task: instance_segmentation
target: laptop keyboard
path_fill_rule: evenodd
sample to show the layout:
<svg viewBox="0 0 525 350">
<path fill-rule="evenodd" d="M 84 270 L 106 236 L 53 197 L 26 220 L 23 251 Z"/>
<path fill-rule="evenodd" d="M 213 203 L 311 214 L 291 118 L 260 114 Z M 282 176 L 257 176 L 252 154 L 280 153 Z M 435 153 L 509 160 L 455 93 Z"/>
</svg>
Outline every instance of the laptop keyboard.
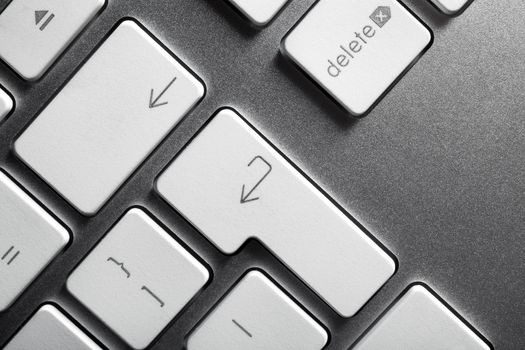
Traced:
<svg viewBox="0 0 525 350">
<path fill-rule="evenodd" d="M 249 239 L 257 239 L 262 244 L 341 318 L 354 317 L 396 272 L 397 259 L 296 166 L 250 123 L 251 115 L 242 115 L 229 106 L 222 106 L 158 177 L 154 188 L 162 198 L 225 255 L 239 252 Z M 126 19 L 122 20 L 13 144 L 16 155 L 78 211 L 87 217 L 95 216 L 182 119 L 205 98 L 206 82 L 147 29 L 147 23 Z M 215 280 L 212 272 L 203 260 L 144 207 L 130 208 L 70 273 L 66 291 L 132 349 L 147 349 Z M 350 114 L 361 117 L 371 110 L 432 43 L 431 31 L 397 0 L 319 0 L 285 37 L 280 50 Z M 266 271 L 251 270 L 211 308 L 187 337 L 188 350 L 221 349 L 321 349 L 330 344 L 330 330 Z M 0 174 L 0 311 L 5 311 L 56 256 L 73 243 L 68 229 L 3 170 Z M 104 8 L 103 0 L 13 0 L 0 15 L 0 57 L 24 80 L 40 79 L 79 34 Z M 428 287 L 417 283 L 406 290 L 350 348 L 359 350 L 402 349 L 490 349 L 489 342 Z M 47 302 L 11 338 L 5 349 L 99 349 L 105 347 L 88 324 L 82 324 Z M 283 8 L 287 0 L 260 1 L 230 0 L 234 8 L 262 31 Z M 443 13 L 454 14 L 463 9 L 467 0 L 434 0 Z M 0 122 L 15 108 L 12 97 L 0 87 Z"/>
</svg>

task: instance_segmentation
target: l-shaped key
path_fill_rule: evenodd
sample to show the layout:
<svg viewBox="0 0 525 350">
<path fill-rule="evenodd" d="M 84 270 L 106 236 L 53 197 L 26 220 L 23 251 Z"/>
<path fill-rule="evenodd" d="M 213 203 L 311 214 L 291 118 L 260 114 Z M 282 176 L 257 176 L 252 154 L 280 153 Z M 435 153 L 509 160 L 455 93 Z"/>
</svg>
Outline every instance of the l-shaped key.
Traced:
<svg viewBox="0 0 525 350">
<path fill-rule="evenodd" d="M 394 260 L 270 145 L 232 109 L 222 109 L 174 161 L 157 181 L 157 189 L 164 198 L 222 251 L 229 254 L 235 253 L 248 238 L 256 238 L 262 242 L 311 288 L 340 314 L 347 317 L 354 315 L 381 286 L 394 274 L 396 266 Z"/>
</svg>

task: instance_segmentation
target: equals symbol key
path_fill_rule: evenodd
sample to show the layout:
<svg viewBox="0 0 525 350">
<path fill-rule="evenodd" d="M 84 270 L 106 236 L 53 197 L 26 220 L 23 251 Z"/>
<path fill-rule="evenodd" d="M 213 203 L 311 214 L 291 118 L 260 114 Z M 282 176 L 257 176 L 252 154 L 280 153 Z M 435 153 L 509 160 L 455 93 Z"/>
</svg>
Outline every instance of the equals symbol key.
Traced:
<svg viewBox="0 0 525 350">
<path fill-rule="evenodd" d="M 15 247 L 13 246 L 12 246 L 2 255 L 1 260 L 3 261 L 7 261 L 7 265 L 9 265 L 16 259 L 20 252 L 19 250 L 13 253 L 15 254 L 11 255 L 11 253 Z M 5 260 L 8 259 L 10 260 Z"/>
</svg>

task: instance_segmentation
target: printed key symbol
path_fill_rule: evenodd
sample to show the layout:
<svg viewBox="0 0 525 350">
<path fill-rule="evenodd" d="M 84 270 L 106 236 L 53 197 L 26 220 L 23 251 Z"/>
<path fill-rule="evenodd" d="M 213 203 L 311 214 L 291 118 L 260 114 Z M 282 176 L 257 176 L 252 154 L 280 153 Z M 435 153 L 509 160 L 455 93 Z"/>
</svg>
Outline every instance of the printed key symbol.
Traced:
<svg viewBox="0 0 525 350">
<path fill-rule="evenodd" d="M 9 265 L 16 259 L 20 252 L 19 250 L 15 252 L 14 251 L 12 256 L 11 253 L 14 249 L 16 247 L 12 246 L 3 254 L 3 255 L 1 259 L 3 261 L 7 259 L 10 259 L 8 260 L 7 261 L 7 265 Z"/>
</svg>

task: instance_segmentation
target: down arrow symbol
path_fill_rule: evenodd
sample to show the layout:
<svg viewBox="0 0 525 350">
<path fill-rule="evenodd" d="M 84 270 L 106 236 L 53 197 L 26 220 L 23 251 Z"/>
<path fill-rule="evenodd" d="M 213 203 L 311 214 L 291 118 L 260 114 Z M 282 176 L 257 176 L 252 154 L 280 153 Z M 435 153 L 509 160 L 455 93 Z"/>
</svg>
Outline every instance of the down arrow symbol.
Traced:
<svg viewBox="0 0 525 350">
<path fill-rule="evenodd" d="M 160 102 L 159 104 L 159 99 L 162 97 L 175 81 L 178 78 L 176 77 L 175 76 L 163 90 L 155 99 L 154 96 L 154 89 L 151 89 L 150 96 L 149 104 L 149 108 L 151 109 L 162 106 L 168 104 L 168 102 Z"/>
</svg>

